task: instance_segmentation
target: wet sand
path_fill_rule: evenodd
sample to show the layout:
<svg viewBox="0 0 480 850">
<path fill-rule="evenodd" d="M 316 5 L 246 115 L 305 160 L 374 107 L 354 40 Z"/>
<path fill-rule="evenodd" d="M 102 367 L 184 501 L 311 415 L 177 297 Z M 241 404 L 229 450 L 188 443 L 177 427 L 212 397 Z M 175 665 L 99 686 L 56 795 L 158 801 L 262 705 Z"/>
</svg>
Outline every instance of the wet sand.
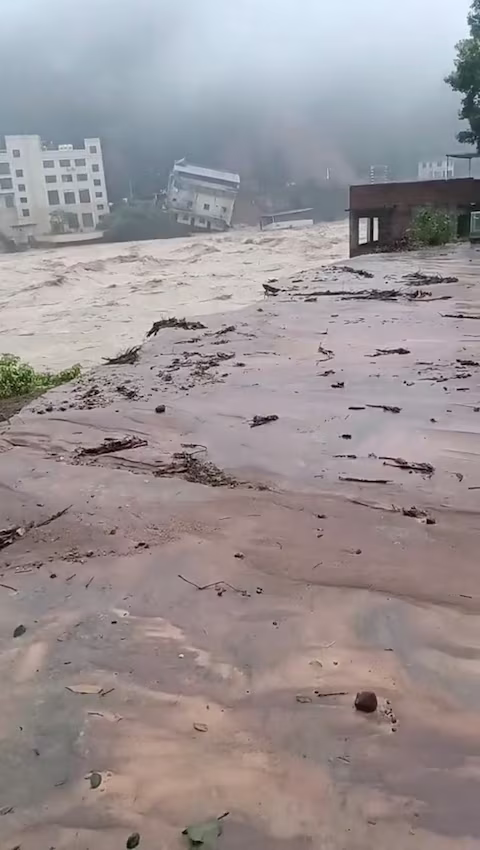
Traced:
<svg viewBox="0 0 480 850">
<path fill-rule="evenodd" d="M 478 251 L 463 247 L 432 254 L 361 258 L 351 265 L 372 272 L 372 280 L 324 266 L 280 279 L 277 285 L 288 290 L 230 313 L 199 316 L 204 330 L 163 329 L 144 345 L 136 365 L 100 367 L 76 385 L 55 390 L 18 414 L 0 434 L 1 527 L 24 527 L 26 532 L 1 552 L 0 596 L 2 699 L 0 802 L 12 810 L 0 817 L 0 850 L 119 848 L 138 830 L 142 846 L 171 850 L 185 845 L 180 833 L 186 824 L 230 811 L 219 846 L 229 850 L 404 848 L 477 849 L 480 841 L 479 793 L 480 599 L 477 549 L 480 487 L 480 365 L 480 349 L 480 321 L 442 317 L 442 313 L 480 315 Z M 343 300 L 339 296 L 307 301 L 301 293 L 331 289 L 351 292 L 373 288 L 402 290 L 398 300 Z M 460 282 L 421 286 L 432 295 L 412 300 L 406 274 L 418 271 L 459 276 Z M 131 437 L 147 443 L 96 457 L 80 453 L 109 439 Z M 372 717 L 354 712 L 353 701 L 359 689 L 375 689 L 381 705 Z M 400 458 L 434 467 L 411 472 L 384 458 Z M 251 429 L 253 416 L 276 414 L 279 420 Z M 103 775 L 100 787 L 92 790 L 86 778 L 93 769 Z M 65 515 L 37 528 L 25 528 L 67 508 Z M 75 694 L 78 685 L 102 688 L 102 693 Z M 388 348 L 407 348 L 408 354 L 374 355 Z M 384 479 L 387 484 L 359 483 L 344 478 Z M 19 623 L 28 628 L 24 636 L 11 638 Z M 421 517 L 404 516 L 415 505 Z"/>
</svg>

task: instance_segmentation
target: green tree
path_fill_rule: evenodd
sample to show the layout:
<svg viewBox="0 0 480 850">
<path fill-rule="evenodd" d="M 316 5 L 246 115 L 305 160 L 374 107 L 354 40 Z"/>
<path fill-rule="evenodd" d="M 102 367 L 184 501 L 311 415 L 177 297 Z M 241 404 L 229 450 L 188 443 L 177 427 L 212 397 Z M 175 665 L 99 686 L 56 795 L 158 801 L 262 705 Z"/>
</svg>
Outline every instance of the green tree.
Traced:
<svg viewBox="0 0 480 850">
<path fill-rule="evenodd" d="M 463 95 L 459 115 L 461 119 L 469 122 L 471 129 L 462 131 L 456 136 L 461 143 L 475 145 L 480 153 L 480 0 L 473 0 L 468 18 L 468 23 L 470 30 L 470 36 L 458 43 L 456 48 L 457 54 L 454 69 L 446 80 L 453 90 Z"/>
</svg>

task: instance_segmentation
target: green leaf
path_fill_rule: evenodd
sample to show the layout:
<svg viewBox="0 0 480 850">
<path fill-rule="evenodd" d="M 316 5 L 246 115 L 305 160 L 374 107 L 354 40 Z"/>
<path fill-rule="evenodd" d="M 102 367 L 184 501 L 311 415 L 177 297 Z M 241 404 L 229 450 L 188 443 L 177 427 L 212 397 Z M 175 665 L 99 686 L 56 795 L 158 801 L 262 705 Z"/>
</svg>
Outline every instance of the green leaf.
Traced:
<svg viewBox="0 0 480 850">
<path fill-rule="evenodd" d="M 186 835 L 189 841 L 190 847 L 203 847 L 209 850 L 215 847 L 218 837 L 223 833 L 223 826 L 221 818 L 207 821 L 191 825 L 185 828 L 182 834 Z"/>
</svg>

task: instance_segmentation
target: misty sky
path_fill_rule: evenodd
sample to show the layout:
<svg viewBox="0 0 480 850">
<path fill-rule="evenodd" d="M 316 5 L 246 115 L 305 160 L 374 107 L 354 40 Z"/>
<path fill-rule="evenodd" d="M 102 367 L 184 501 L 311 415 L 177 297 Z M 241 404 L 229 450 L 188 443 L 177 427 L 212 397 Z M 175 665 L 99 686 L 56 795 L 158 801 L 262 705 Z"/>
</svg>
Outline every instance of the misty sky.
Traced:
<svg viewBox="0 0 480 850">
<path fill-rule="evenodd" d="M 455 146 L 457 101 L 442 81 L 452 66 L 455 43 L 467 34 L 468 0 L 215 0 L 84 0 L 79 4 L 61 0 L 0 0 L 0 76 L 3 81 L 0 97 L 0 133 L 35 132 L 60 142 L 97 133 L 109 139 L 131 161 L 136 148 L 153 163 L 156 148 L 161 159 L 191 151 L 194 136 L 201 154 L 221 155 L 214 149 L 220 135 L 268 122 L 310 119 L 331 145 L 344 142 L 349 151 L 356 135 L 360 145 L 376 145 L 375 157 L 394 144 L 400 132 L 412 144 L 416 133 L 418 151 L 434 146 L 437 131 L 440 150 Z M 368 124 L 368 133 L 359 124 Z"/>
</svg>

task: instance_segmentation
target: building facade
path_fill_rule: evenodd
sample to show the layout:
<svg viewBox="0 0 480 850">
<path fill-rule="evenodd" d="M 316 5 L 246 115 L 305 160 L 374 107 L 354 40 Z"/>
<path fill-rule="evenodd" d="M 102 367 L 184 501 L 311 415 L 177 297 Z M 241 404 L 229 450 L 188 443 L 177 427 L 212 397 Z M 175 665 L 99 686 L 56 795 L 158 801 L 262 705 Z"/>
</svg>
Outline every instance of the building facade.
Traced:
<svg viewBox="0 0 480 850">
<path fill-rule="evenodd" d="M 407 237 L 414 218 L 417 211 L 426 208 L 434 209 L 447 213 L 454 224 L 458 238 L 467 238 L 470 231 L 471 214 L 476 211 L 480 211 L 480 181 L 472 178 L 439 180 L 392 183 L 381 185 L 354 185 L 350 187 L 349 213 L 350 219 L 350 256 L 394 249 L 402 244 Z"/>
<path fill-rule="evenodd" d="M 93 232 L 109 209 L 100 138 L 86 138 L 82 148 L 75 148 L 69 144 L 54 146 L 44 144 L 38 135 L 5 136 L 5 148 L 0 150 L 0 239 L 14 240 L 18 244 L 31 241 L 48 234 Z"/>
<path fill-rule="evenodd" d="M 166 200 L 167 208 L 179 223 L 203 230 L 222 231 L 231 226 L 235 202 L 240 184 L 240 178 L 238 174 L 206 168 L 188 163 L 184 159 L 175 162 L 169 178 Z"/>
<path fill-rule="evenodd" d="M 454 164 L 445 158 L 437 160 L 419 162 L 418 167 L 418 179 L 430 181 L 433 180 L 442 180 L 453 179 L 455 175 Z"/>
</svg>

